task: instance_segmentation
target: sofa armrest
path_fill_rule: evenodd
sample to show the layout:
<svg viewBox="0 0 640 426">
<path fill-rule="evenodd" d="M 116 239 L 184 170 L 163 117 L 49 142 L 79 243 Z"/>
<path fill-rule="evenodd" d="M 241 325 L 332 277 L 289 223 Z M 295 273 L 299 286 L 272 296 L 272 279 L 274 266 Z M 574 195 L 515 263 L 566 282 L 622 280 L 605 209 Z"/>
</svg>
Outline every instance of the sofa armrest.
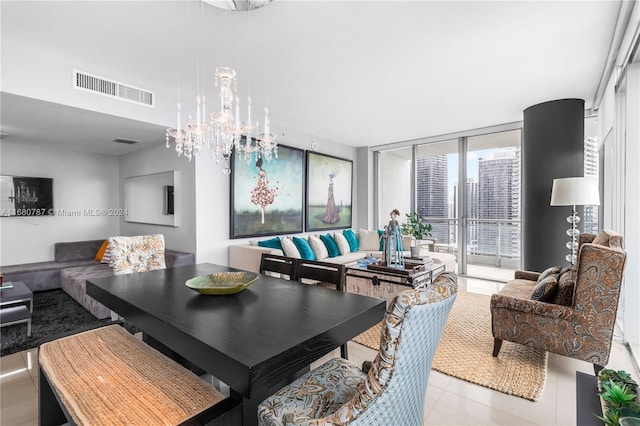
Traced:
<svg viewBox="0 0 640 426">
<path fill-rule="evenodd" d="M 165 249 L 165 262 L 167 267 L 175 267 L 189 265 L 195 263 L 195 257 L 193 253 L 182 252 L 168 249 Z"/>
<path fill-rule="evenodd" d="M 262 254 L 265 253 L 282 256 L 284 254 L 282 250 L 272 248 L 257 246 L 253 246 L 248 244 L 246 245 L 229 245 L 229 266 L 235 268 L 247 271 L 259 273 Z"/>
<path fill-rule="evenodd" d="M 537 281 L 537 280 L 541 273 L 530 271 L 516 270 L 514 274 L 514 278 L 517 279 L 522 279 L 532 281 Z"/>
<path fill-rule="evenodd" d="M 546 317 L 568 320 L 573 319 L 574 311 L 570 306 L 559 305 L 528 299 L 517 298 L 499 294 L 493 294 L 490 303 L 491 310 L 496 309 L 505 309 L 518 311 Z"/>
<path fill-rule="evenodd" d="M 58 242 L 54 244 L 54 260 L 57 262 L 65 262 L 81 260 L 92 260 L 95 256 L 103 243 L 105 239 L 99 240 L 80 241 L 70 242 Z"/>
</svg>

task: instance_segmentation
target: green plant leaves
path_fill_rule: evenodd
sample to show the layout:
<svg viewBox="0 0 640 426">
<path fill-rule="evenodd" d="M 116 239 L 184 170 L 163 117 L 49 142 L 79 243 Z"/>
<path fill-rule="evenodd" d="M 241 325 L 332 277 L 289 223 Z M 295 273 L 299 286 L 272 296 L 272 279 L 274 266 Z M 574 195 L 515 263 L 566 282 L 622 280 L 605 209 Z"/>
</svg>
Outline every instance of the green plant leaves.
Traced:
<svg viewBox="0 0 640 426">
<path fill-rule="evenodd" d="M 605 402 L 606 409 L 603 417 L 596 416 L 608 426 L 618 426 L 620 417 L 640 417 L 640 399 L 637 394 L 638 386 L 628 373 L 622 370 L 616 371 L 609 369 L 603 369 L 599 375 L 601 386 L 600 384 L 599 395 Z"/>
<path fill-rule="evenodd" d="M 423 238 L 425 236 L 431 236 L 432 229 L 432 225 L 425 222 L 423 218 L 416 212 L 410 212 L 405 215 L 406 217 L 406 222 L 401 225 L 402 233 L 406 235 L 410 235 L 414 237 L 418 240 Z"/>
</svg>

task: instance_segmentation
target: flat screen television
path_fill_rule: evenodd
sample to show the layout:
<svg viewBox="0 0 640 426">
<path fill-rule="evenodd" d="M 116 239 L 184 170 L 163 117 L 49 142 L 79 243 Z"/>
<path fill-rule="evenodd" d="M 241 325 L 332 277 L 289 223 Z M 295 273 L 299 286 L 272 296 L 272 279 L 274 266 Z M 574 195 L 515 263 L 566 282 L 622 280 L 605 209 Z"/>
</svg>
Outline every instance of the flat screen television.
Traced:
<svg viewBox="0 0 640 426">
<path fill-rule="evenodd" d="M 174 185 L 168 185 L 164 187 L 164 203 L 163 214 L 168 215 L 174 215 Z"/>
<path fill-rule="evenodd" d="M 53 207 L 53 178 L 30 177 L 14 176 L 0 176 L 0 216 L 6 217 L 23 216 L 50 216 L 55 214 Z"/>
</svg>

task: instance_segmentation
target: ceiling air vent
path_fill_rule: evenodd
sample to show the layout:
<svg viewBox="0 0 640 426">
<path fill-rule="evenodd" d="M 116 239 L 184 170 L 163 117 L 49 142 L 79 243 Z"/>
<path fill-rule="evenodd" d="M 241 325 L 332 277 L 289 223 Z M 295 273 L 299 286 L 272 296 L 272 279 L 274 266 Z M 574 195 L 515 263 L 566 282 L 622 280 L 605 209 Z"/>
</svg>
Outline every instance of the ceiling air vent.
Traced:
<svg viewBox="0 0 640 426">
<path fill-rule="evenodd" d="M 152 107 L 154 107 L 154 93 L 148 90 L 142 89 L 111 80 L 86 73 L 74 69 L 74 88 L 80 89 L 107 96 L 114 97 L 127 101 Z"/>
<path fill-rule="evenodd" d="M 117 143 L 133 145 L 139 143 L 139 141 L 125 139 L 119 138 L 117 138 L 112 141 L 116 143 Z"/>
</svg>

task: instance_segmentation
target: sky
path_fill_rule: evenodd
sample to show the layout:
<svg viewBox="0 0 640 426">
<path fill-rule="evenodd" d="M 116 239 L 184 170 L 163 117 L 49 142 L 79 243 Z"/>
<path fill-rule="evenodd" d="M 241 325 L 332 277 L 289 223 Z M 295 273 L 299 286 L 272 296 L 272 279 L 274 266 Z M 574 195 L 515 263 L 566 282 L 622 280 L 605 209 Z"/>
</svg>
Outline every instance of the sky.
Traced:
<svg viewBox="0 0 640 426">
<path fill-rule="evenodd" d="M 467 177 L 478 179 L 478 160 L 490 153 L 499 151 L 499 149 L 491 149 L 472 151 L 467 152 Z M 458 180 L 458 155 L 456 152 L 451 154 L 447 154 L 448 166 L 448 196 L 449 198 L 453 197 L 453 189 L 454 185 Z"/>
</svg>

